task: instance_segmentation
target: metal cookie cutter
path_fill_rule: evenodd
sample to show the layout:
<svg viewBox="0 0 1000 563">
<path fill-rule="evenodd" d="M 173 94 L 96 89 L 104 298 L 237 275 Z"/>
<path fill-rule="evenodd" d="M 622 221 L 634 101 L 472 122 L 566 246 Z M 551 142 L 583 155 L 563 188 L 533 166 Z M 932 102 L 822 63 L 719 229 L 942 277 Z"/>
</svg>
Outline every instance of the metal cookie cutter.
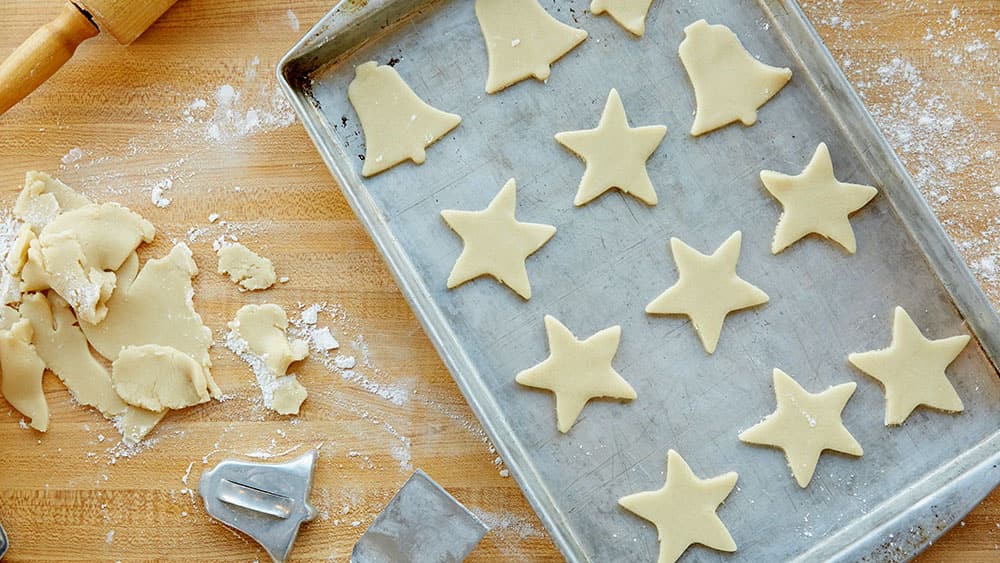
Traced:
<svg viewBox="0 0 1000 563">
<path fill-rule="evenodd" d="M 2 560 L 7 551 L 9 547 L 8 539 L 5 531 L 2 525 L 0 525 L 0 560 Z"/>
<path fill-rule="evenodd" d="M 198 489 L 209 515 L 227 525 L 248 535 L 264 547 L 274 561 L 280 563 L 288 557 L 301 524 L 314 518 L 318 512 L 308 501 L 312 483 L 312 476 L 318 452 L 312 450 L 287 463 L 269 464 L 231 460 L 224 460 L 211 470 L 204 472 L 200 477 Z"/>
<path fill-rule="evenodd" d="M 485 524 L 424 472 L 418 469 L 397 493 L 355 545 L 350 559 L 350 563 L 388 563 L 421 562 L 461 563 L 479 543 L 489 529 Z"/>
</svg>

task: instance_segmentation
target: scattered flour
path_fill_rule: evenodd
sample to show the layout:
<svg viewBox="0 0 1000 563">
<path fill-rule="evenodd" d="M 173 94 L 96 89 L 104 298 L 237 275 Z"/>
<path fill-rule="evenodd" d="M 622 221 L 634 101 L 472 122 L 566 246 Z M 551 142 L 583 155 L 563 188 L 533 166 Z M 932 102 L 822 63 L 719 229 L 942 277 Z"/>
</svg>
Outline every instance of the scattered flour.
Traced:
<svg viewBox="0 0 1000 563">
<path fill-rule="evenodd" d="M 290 26 L 293 31 L 298 32 L 300 29 L 300 23 L 298 17 L 292 9 L 288 9 L 286 13 L 287 18 Z"/>
<path fill-rule="evenodd" d="M 153 204 L 157 207 L 164 208 L 170 205 L 171 201 L 165 194 L 171 190 L 173 186 L 173 180 L 169 178 L 165 178 L 154 184 L 151 190 L 151 199 Z"/>
<path fill-rule="evenodd" d="M 84 155 L 84 151 L 78 147 L 74 147 L 67 152 L 61 159 L 62 165 L 68 165 L 80 161 Z"/>
</svg>

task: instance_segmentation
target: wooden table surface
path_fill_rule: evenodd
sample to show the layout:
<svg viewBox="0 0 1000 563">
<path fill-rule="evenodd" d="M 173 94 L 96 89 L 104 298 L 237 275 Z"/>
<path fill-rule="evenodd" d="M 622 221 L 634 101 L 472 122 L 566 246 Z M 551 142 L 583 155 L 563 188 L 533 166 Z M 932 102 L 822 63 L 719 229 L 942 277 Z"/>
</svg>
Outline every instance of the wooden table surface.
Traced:
<svg viewBox="0 0 1000 563">
<path fill-rule="evenodd" d="M 71 65 L 0 120 L 0 201 L 9 207 L 28 168 L 49 171 L 101 201 L 118 201 L 142 213 L 158 227 L 158 240 L 143 256 L 161 255 L 173 241 L 188 241 L 203 272 L 196 280 L 196 305 L 217 336 L 242 303 L 271 301 L 297 314 L 297 305 L 324 302 L 337 307 L 338 317 L 321 316 L 360 364 L 353 380 L 311 359 L 296 369 L 311 394 L 297 423 L 262 412 L 249 369 L 220 345 L 213 350 L 214 374 L 230 399 L 169 415 L 157 430 L 150 445 L 133 451 L 120 447 L 114 427 L 89 410 L 76 407 L 54 376 L 46 375 L 45 388 L 53 419 L 46 435 L 19 428 L 19 415 L 8 407 L 0 415 L 0 518 L 13 542 L 9 560 L 267 560 L 263 550 L 208 518 L 192 488 L 202 470 L 233 454 L 285 459 L 321 443 L 313 500 L 322 516 L 304 528 L 294 549 L 294 560 L 346 560 L 352 546 L 415 466 L 424 469 L 494 527 L 471 560 L 558 561 L 559 556 L 478 425 L 302 129 L 276 90 L 272 72 L 280 56 L 330 7 L 334 0 L 181 0 L 155 27 L 129 48 L 102 36 L 83 45 Z M 994 0 L 808 0 L 805 9 L 877 117 L 995 302 L 1000 304 L 995 263 L 1000 199 L 998 98 L 1000 5 Z M 1000 493 L 996 492 L 922 557 L 922 561 L 997 561 L 1000 557 Z M 288 282 L 264 293 L 244 294 L 214 273 L 213 241 L 229 233 L 271 257 Z M 0 54 L 5 54 L 56 11 L 59 0 L 4 0 Z M 158 184 L 172 203 L 161 209 L 152 204 L 151 191 Z M 218 104 L 227 84 L 238 97 L 228 112 Z"/>
</svg>

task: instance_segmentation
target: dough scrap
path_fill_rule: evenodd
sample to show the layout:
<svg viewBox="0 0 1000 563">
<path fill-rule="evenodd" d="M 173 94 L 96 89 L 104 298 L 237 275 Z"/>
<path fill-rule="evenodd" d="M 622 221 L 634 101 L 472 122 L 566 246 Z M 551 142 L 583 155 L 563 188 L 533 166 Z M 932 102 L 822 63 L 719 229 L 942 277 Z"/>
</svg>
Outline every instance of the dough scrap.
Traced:
<svg viewBox="0 0 1000 563">
<path fill-rule="evenodd" d="M 29 224 L 23 223 L 19 229 L 18 233 L 5 258 L 5 266 L 8 272 L 13 275 L 19 276 L 28 259 L 28 251 L 31 244 L 37 237 Z"/>
<path fill-rule="evenodd" d="M 88 198 L 77 192 L 60 181 L 44 173 L 36 171 L 27 171 L 24 186 L 18 196 L 12 210 L 15 217 L 28 224 L 37 232 L 62 212 L 79 208 L 92 203 Z"/>
<path fill-rule="evenodd" d="M 544 320 L 550 351 L 549 357 L 542 362 L 517 374 L 515 380 L 521 385 L 548 390 L 554 393 L 556 404 L 557 426 L 560 432 L 565 433 L 569 431 L 590 399 L 602 397 L 631 400 L 636 397 L 635 390 L 612 368 L 612 361 L 617 351 L 621 333 L 621 326 L 615 326 L 604 329 L 584 340 L 578 340 L 565 326 L 552 316 L 546 315 Z"/>
<path fill-rule="evenodd" d="M 734 488 L 738 479 L 737 472 L 730 472 L 704 480 L 697 477 L 680 454 L 671 449 L 668 453 L 665 485 L 659 490 L 636 493 L 619 499 L 619 504 L 631 512 L 653 523 L 657 528 L 660 545 L 658 563 L 673 563 L 692 545 L 697 543 L 719 551 L 734 552 L 737 546 L 716 511 Z"/>
<path fill-rule="evenodd" d="M 544 81 L 548 79 L 552 64 L 587 38 L 587 32 L 562 23 L 548 14 L 536 0 L 476 0 L 475 10 L 486 44 L 489 69 L 485 90 L 490 95 L 529 77 Z"/>
<path fill-rule="evenodd" d="M 947 377 L 945 371 L 971 340 L 969 335 L 961 335 L 935 340 L 926 338 L 904 309 L 897 306 L 894 311 L 892 342 L 888 348 L 861 353 L 852 353 L 847 357 L 850 363 L 882 384 L 885 390 L 886 401 L 885 426 L 902 424 L 917 406 L 923 405 L 948 412 L 961 412 L 964 407 L 961 399 Z"/>
<path fill-rule="evenodd" d="M 853 382 L 837 385 L 815 394 L 807 392 L 792 378 L 776 367 L 773 372 L 773 382 L 777 403 L 777 409 L 757 424 L 739 435 L 740 441 L 783 449 L 796 482 L 804 489 L 810 482 L 821 454 L 825 449 L 856 456 L 863 455 L 862 447 L 843 425 L 841 413 L 857 387 Z"/>
<path fill-rule="evenodd" d="M 404 81 L 393 67 L 370 61 L 356 67 L 356 75 L 348 88 L 348 97 L 360 120 L 365 137 L 366 151 L 362 172 L 363 176 L 370 177 L 407 160 L 421 165 L 426 159 L 425 149 L 461 123 L 461 116 L 439 110 L 425 103 Z"/>
<path fill-rule="evenodd" d="M 735 274 L 741 246 L 741 231 L 735 231 L 711 256 L 702 254 L 676 238 L 671 238 L 671 248 L 679 274 L 678 281 L 647 305 L 646 312 L 652 314 L 685 315 L 689 317 L 707 353 L 714 353 L 727 315 L 731 312 L 764 304 L 769 299 L 766 293 Z"/>
<path fill-rule="evenodd" d="M 46 432 L 49 420 L 49 412 L 42 388 L 42 378 L 45 366 L 31 342 L 33 333 L 28 319 L 19 319 L 7 330 L 0 331 L 0 372 L 2 376 L 0 387 L 4 397 L 15 409 L 30 419 L 30 426 L 41 432 Z"/>
<path fill-rule="evenodd" d="M 859 210 L 874 198 L 879 191 L 871 186 L 839 182 L 835 177 L 829 151 L 825 143 L 820 143 L 807 167 L 799 175 L 791 176 L 768 170 L 760 171 L 760 177 L 768 192 L 782 204 L 783 211 L 776 228 L 771 249 L 773 254 L 777 254 L 792 244 L 811 233 L 816 233 L 838 243 L 851 254 L 856 253 L 856 239 L 848 216 Z"/>
<path fill-rule="evenodd" d="M 272 261 L 255 253 L 245 246 L 239 243 L 221 245 L 217 253 L 219 261 L 218 266 L 218 273 L 228 275 L 232 281 L 247 290 L 262 290 L 270 287 L 278 280 Z"/>
<path fill-rule="evenodd" d="M 479 211 L 445 210 L 441 212 L 442 219 L 463 239 L 463 249 L 452 270 L 447 281 L 447 287 L 451 289 L 480 276 L 490 275 L 526 300 L 531 298 L 531 289 L 525 265 L 526 259 L 544 245 L 556 233 L 556 228 L 550 225 L 520 222 L 516 220 L 516 182 L 512 177 L 501 189 L 486 209 Z"/>
<path fill-rule="evenodd" d="M 192 279 L 198 272 L 190 250 L 185 243 L 178 243 L 165 257 L 147 260 L 140 272 L 138 256 L 133 252 L 117 272 L 117 287 L 107 303 L 108 313 L 102 322 L 96 325 L 80 319 L 80 326 L 92 346 L 104 357 L 114 363 L 123 347 L 155 344 L 174 348 L 190 356 L 203 367 L 211 398 L 221 398 L 221 392 L 210 373 L 211 361 L 208 353 L 212 342 L 211 330 L 203 324 L 201 317 L 194 309 Z"/>
<path fill-rule="evenodd" d="M 653 0 L 592 0 L 590 7 L 591 13 L 595 15 L 607 13 L 624 28 L 635 35 L 640 37 L 644 34 L 646 17 Z"/>
<path fill-rule="evenodd" d="M 3 304 L 0 308 L 0 331 L 4 330 L 8 330 L 21 318 L 18 310 Z"/>
<path fill-rule="evenodd" d="M 173 348 L 152 344 L 124 347 L 112 365 L 112 381 L 115 391 L 128 404 L 156 412 L 168 409 L 180 409 L 210 401 L 208 383 L 201 365 L 186 354 Z"/>
<path fill-rule="evenodd" d="M 106 302 L 115 286 L 116 278 L 114 272 L 142 242 L 152 242 L 155 232 L 153 225 L 137 214 L 115 203 L 106 203 L 101 205 L 91 204 L 62 213 L 53 219 L 44 227 L 36 240 L 31 242 L 27 254 L 31 266 L 23 275 L 26 291 L 52 288 L 71 305 L 82 322 L 99 323 L 107 313 Z"/>
<path fill-rule="evenodd" d="M 34 333 L 33 342 L 38 354 L 47 366 L 67 387 L 75 400 L 82 405 L 94 407 L 108 418 L 123 414 L 128 407 L 115 392 L 108 370 L 92 355 L 83 332 L 76 324 L 76 319 L 67 303 L 55 293 L 31 293 L 23 296 L 20 312 L 31 324 Z"/>
<path fill-rule="evenodd" d="M 298 414 L 300 406 L 307 396 L 307 391 L 294 376 L 285 376 L 290 363 L 305 359 L 309 353 L 308 343 L 304 340 L 296 339 L 290 340 L 286 334 L 288 323 L 286 314 L 282 308 L 275 304 L 247 304 L 238 311 L 234 320 L 229 323 L 231 334 L 245 345 L 246 351 L 253 355 L 254 363 L 263 364 L 253 367 L 265 406 L 282 414 Z M 242 351 L 241 345 L 236 352 Z"/>
<path fill-rule="evenodd" d="M 148 435 L 169 411 L 165 410 L 158 412 L 151 411 L 130 405 L 123 415 L 117 418 L 115 422 L 116 427 L 123 436 L 123 441 L 127 444 L 136 444 Z"/>
<path fill-rule="evenodd" d="M 561 132 L 555 135 L 556 140 L 586 162 L 586 168 L 574 200 L 575 206 L 581 206 L 593 200 L 612 188 L 617 188 L 624 193 L 631 195 L 651 206 L 656 204 L 658 200 L 646 168 L 646 162 L 660 144 L 667 131 L 665 126 L 659 125 L 630 128 L 622 101 L 616 89 L 611 89 L 598 125 L 595 129 Z"/>
<path fill-rule="evenodd" d="M 679 55 L 694 88 L 697 108 L 690 135 L 696 136 L 712 131 L 739 120 L 746 126 L 753 125 L 757 119 L 757 110 L 782 89 L 792 76 L 791 69 L 772 67 L 759 61 L 746 51 L 739 39 L 729 28 L 723 25 L 710 25 L 704 20 L 698 20 L 685 28 L 686 37 L 679 46 Z"/>
</svg>

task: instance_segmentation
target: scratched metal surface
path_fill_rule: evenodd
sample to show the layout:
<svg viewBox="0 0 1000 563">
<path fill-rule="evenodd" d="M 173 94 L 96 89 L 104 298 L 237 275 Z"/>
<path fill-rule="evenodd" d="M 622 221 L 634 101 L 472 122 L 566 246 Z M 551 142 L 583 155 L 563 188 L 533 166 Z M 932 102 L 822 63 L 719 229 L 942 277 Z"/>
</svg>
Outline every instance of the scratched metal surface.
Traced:
<svg viewBox="0 0 1000 563">
<path fill-rule="evenodd" d="M 734 469 L 741 475 L 737 487 L 719 511 L 740 548 L 731 556 L 692 546 L 688 559 L 736 561 L 906 559 L 954 523 L 996 484 L 1000 432 L 1000 383 L 988 356 L 998 357 L 998 319 L 893 154 L 792 0 L 707 0 L 700 2 L 654 2 L 643 39 L 636 40 L 607 17 L 593 17 L 584 0 L 542 1 L 553 16 L 590 32 L 587 41 L 556 64 L 546 85 L 530 79 L 492 96 L 485 94 L 486 52 L 470 0 L 374 0 L 366 3 L 342 2 L 291 51 L 278 70 L 286 91 L 361 221 L 365 224 L 454 377 L 564 555 L 572 561 L 653 561 L 657 550 L 656 529 L 617 506 L 619 496 L 663 485 L 666 450 L 674 447 L 703 478 Z M 700 138 L 689 137 L 694 95 L 676 53 L 686 25 L 700 18 L 730 26 L 754 55 L 771 64 L 793 68 L 793 80 L 761 112 L 755 127 L 734 125 Z M 848 366 L 847 353 L 887 346 L 893 305 L 903 305 L 931 338 L 974 332 L 975 338 L 948 371 L 967 409 L 957 417 L 920 408 L 901 428 L 883 427 L 883 393 L 877 383 Z M 360 178 L 364 138 L 346 94 L 355 66 L 371 59 L 394 66 L 423 100 L 464 117 L 461 125 L 429 149 L 425 165 L 404 164 L 371 179 Z M 859 384 L 844 413 L 844 423 L 865 448 L 863 458 L 824 454 L 809 488 L 799 490 L 778 450 L 743 445 L 736 436 L 775 408 L 770 371 L 779 366 L 812 392 L 850 380 Z M 689 323 L 679 317 L 649 317 L 643 307 L 677 278 L 667 241 L 673 235 L 708 253 L 736 229 L 744 232 L 739 274 L 770 294 L 770 304 L 729 316 L 715 355 L 705 355 Z M 829 145 L 840 180 L 876 185 L 882 193 L 852 220 L 860 244 L 851 257 L 832 244 L 812 237 L 773 257 L 768 247 L 781 208 L 763 189 L 757 176 L 762 168 L 797 174 L 821 141 Z M 527 262 L 535 296 L 528 303 L 486 277 L 449 291 L 444 284 L 462 243 L 440 218 L 441 209 L 482 209 L 511 176 L 518 181 L 518 219 L 557 225 L 557 235 Z M 632 403 L 593 401 L 567 436 L 556 431 L 552 395 L 517 386 L 512 376 L 547 357 L 542 315 L 554 314 L 581 338 L 618 323 L 624 333 L 614 365 L 639 393 Z M 615 191 L 580 209 L 571 203 L 585 165 L 553 140 L 555 132 L 594 127 L 612 86 L 620 91 L 632 125 L 666 124 L 669 134 L 647 165 L 661 202 L 652 209 Z"/>
</svg>

